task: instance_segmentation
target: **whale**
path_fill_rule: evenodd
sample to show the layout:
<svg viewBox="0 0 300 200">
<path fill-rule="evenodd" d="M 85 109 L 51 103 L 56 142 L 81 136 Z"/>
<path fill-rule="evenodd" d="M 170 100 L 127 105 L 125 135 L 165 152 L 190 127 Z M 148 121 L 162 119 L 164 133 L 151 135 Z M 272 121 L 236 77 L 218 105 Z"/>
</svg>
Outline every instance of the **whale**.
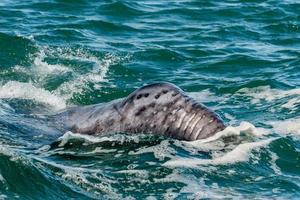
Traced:
<svg viewBox="0 0 300 200">
<path fill-rule="evenodd" d="M 130 94 L 126 97 L 109 102 L 86 106 L 81 106 L 68 108 L 57 113 L 52 116 L 53 122 L 62 130 L 76 133 L 100 136 L 106 134 L 112 133 L 143 134 L 155 134 L 180 140 L 193 141 L 201 139 L 205 139 L 212 136 L 218 132 L 224 130 L 226 126 L 221 118 L 213 111 L 204 105 L 190 97 L 181 89 L 172 83 L 164 82 L 160 82 L 143 86 Z"/>
</svg>

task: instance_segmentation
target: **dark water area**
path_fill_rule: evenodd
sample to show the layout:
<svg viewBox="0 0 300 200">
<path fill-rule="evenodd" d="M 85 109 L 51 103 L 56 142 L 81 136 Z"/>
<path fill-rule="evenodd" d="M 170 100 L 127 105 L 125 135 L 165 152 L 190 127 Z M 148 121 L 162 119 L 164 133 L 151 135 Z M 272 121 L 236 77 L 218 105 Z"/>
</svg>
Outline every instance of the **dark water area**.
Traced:
<svg viewBox="0 0 300 200">
<path fill-rule="evenodd" d="M 232 1 L 218 2 L 209 0 L 199 1 L 194 0 L 162 1 L 139 0 L 135 1 L 57 0 L 24 0 L 18 1 L 0 0 L 0 199 L 194 199 L 300 199 L 300 9 L 300 2 L 291 0 L 277 1 Z M 176 84 L 198 101 L 208 106 L 219 114 L 229 126 L 220 138 L 187 142 L 147 134 L 133 135 L 117 133 L 99 137 L 60 132 L 48 124 L 47 116 L 71 106 L 81 106 L 109 101 L 126 96 L 140 86 L 158 81 L 166 81 Z"/>
</svg>

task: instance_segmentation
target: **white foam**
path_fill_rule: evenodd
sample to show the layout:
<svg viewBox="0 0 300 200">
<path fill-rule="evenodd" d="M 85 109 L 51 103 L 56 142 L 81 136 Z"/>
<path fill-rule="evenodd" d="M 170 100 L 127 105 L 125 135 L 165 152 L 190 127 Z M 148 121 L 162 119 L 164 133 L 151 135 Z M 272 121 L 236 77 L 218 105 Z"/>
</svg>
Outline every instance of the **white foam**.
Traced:
<svg viewBox="0 0 300 200">
<path fill-rule="evenodd" d="M 299 88 L 288 90 L 286 90 L 274 89 L 269 86 L 258 86 L 260 87 L 250 88 L 243 88 L 237 91 L 235 95 L 242 96 L 246 96 L 251 98 L 251 103 L 253 104 L 257 104 L 262 102 L 263 101 L 271 102 L 272 101 L 285 98 L 287 97 L 291 97 L 292 98 L 288 100 L 288 102 L 280 106 L 283 108 L 294 110 L 299 103 L 300 105 L 300 90 Z"/>
<path fill-rule="evenodd" d="M 199 177 L 201 178 L 195 177 L 192 175 L 183 174 L 175 169 L 174 169 L 171 174 L 170 174 L 163 178 L 154 178 L 155 183 L 183 183 L 185 186 L 181 188 L 182 189 L 178 192 L 181 194 L 189 194 L 187 198 L 188 199 L 219 199 L 230 198 L 230 199 L 234 196 L 236 196 L 231 189 L 227 187 L 225 188 L 220 187 L 217 183 L 213 183 L 212 185 L 207 185 L 207 183 L 205 183 L 205 178 Z M 166 191 L 166 195 L 168 195 L 169 191 Z"/>
<path fill-rule="evenodd" d="M 147 147 L 143 147 L 138 149 L 134 151 L 131 151 L 127 154 L 132 155 L 136 155 L 148 153 L 153 153 L 155 158 L 161 161 L 162 161 L 167 157 L 172 157 L 172 154 L 175 154 L 176 152 L 172 147 L 171 149 L 170 144 L 168 140 L 164 140 L 158 145 Z"/>
<path fill-rule="evenodd" d="M 169 161 L 164 164 L 165 166 L 178 167 L 176 166 L 191 167 L 196 167 L 199 165 L 222 165 L 233 164 L 239 162 L 244 162 L 248 161 L 251 155 L 251 151 L 254 149 L 258 150 L 256 149 L 263 147 L 267 145 L 272 141 L 275 139 L 267 139 L 262 141 L 240 144 L 237 146 L 231 151 L 230 151 L 223 155 L 212 159 L 195 159 L 197 158 L 189 159 L 188 158 L 174 159 Z"/>
<path fill-rule="evenodd" d="M 2 86 L 0 86 L 0 98 L 3 99 L 9 99 L 13 98 L 18 99 L 26 99 L 33 100 L 37 102 L 47 104 L 58 110 L 58 109 L 62 109 L 66 107 L 66 103 L 65 100 L 42 88 L 35 87 L 32 83 L 27 83 L 14 81 L 10 81 L 8 82 Z"/>
<path fill-rule="evenodd" d="M 296 118 L 290 119 L 288 119 L 281 121 L 273 121 L 267 123 L 271 125 L 272 125 L 275 132 L 285 134 L 293 134 L 300 135 L 300 117 Z"/>
<path fill-rule="evenodd" d="M 70 131 L 69 131 L 59 138 L 58 139 L 60 142 L 59 146 L 62 147 L 73 140 L 82 141 L 83 141 L 83 145 L 90 144 L 105 142 L 117 142 L 118 144 L 122 144 L 125 142 L 138 143 L 145 138 L 147 139 L 147 135 L 142 135 L 138 134 L 134 135 L 118 134 L 100 135 L 93 135 L 95 136 L 77 133 L 74 133 Z M 105 150 L 98 149 L 100 153 L 105 151 Z M 94 152 L 97 153 L 97 150 Z M 47 150 L 47 147 L 43 147 L 46 148 Z M 43 151 L 43 149 L 40 150 Z"/>
<path fill-rule="evenodd" d="M 214 141 L 215 141 L 221 138 L 226 137 L 237 135 L 245 134 L 250 135 L 257 137 L 259 137 L 268 134 L 268 132 L 266 129 L 258 128 L 257 128 L 252 124 L 244 121 L 240 123 L 240 125 L 235 127 L 231 126 L 226 127 L 224 130 L 219 132 L 212 136 L 206 139 L 198 140 L 190 142 L 187 143 L 197 146 L 201 145 L 204 143 L 208 143 Z"/>
<path fill-rule="evenodd" d="M 212 102 L 220 101 L 224 100 L 223 97 L 218 97 L 211 92 L 210 90 L 206 89 L 198 92 L 189 92 L 188 94 L 196 100 L 200 102 L 210 102 L 214 101 Z"/>
<path fill-rule="evenodd" d="M 70 170 L 65 170 L 65 173 L 61 175 L 62 178 L 68 181 L 71 181 L 88 191 L 94 190 L 91 196 L 95 194 L 97 196 L 101 195 L 101 193 L 108 194 L 116 198 L 120 198 L 118 194 L 116 192 L 114 188 L 110 185 L 109 181 L 106 180 L 101 182 L 102 183 L 91 183 L 90 179 L 89 181 L 88 179 L 88 175 L 86 175 L 82 172 Z M 98 176 L 96 176 L 96 175 L 92 175 L 93 178 Z"/>
<path fill-rule="evenodd" d="M 10 161 L 17 162 L 22 162 L 24 164 L 28 165 L 30 164 L 28 160 L 25 159 L 12 148 L 4 144 L 3 145 L 0 141 L 0 154 L 4 155 L 8 157 L 9 157 Z"/>
<path fill-rule="evenodd" d="M 89 181 L 89 177 L 94 177 L 92 178 L 98 177 L 98 174 L 103 174 L 103 172 L 99 169 L 93 169 L 81 167 L 75 166 L 77 167 L 63 165 L 41 158 L 37 157 L 33 157 L 33 159 L 53 167 L 60 169 L 60 170 L 56 172 L 57 175 L 61 177 L 65 180 L 70 181 L 78 185 L 85 190 L 89 191 L 93 190 L 92 194 L 88 193 L 84 193 L 94 198 L 96 197 L 93 195 L 99 196 L 101 191 L 101 193 L 103 193 L 113 195 L 114 197 L 118 197 L 117 193 L 115 192 L 110 183 L 114 182 L 113 181 L 105 178 L 105 176 L 101 177 L 102 182 L 100 183 L 92 183 Z"/>
<path fill-rule="evenodd" d="M 124 174 L 128 177 L 130 177 L 130 180 L 134 182 L 137 182 L 141 184 L 151 184 L 151 181 L 149 179 L 149 172 L 146 170 L 129 169 L 125 170 L 121 170 L 114 173 L 119 174 Z M 127 168 L 129 168 L 132 166 L 130 165 L 129 164 Z"/>
<path fill-rule="evenodd" d="M 100 153 L 102 154 L 105 153 L 112 153 L 117 152 L 117 149 L 105 149 L 101 147 L 96 147 L 94 150 L 85 154 L 85 155 L 89 154 L 87 155 L 92 155 Z"/>
<path fill-rule="evenodd" d="M 271 162 L 270 160 L 271 164 L 271 167 L 276 175 L 281 175 L 282 173 L 280 167 L 279 168 L 276 164 L 276 162 L 279 158 L 274 152 L 270 152 L 271 158 Z"/>
<path fill-rule="evenodd" d="M 100 61 L 95 57 L 90 57 L 91 60 L 95 62 L 94 67 L 92 71 L 88 74 L 87 79 L 92 82 L 96 83 L 104 81 L 104 77 L 105 78 L 110 66 L 118 62 L 118 57 L 115 56 L 111 54 L 107 54 L 104 58 L 104 59 Z"/>
<path fill-rule="evenodd" d="M 96 137 L 88 135 L 85 135 L 77 133 L 73 133 L 69 131 L 64 134 L 64 135 L 59 138 L 60 142 L 59 146 L 61 147 L 65 145 L 71 140 L 73 139 L 78 140 L 82 140 L 86 142 L 87 143 L 98 143 L 106 141 L 114 141 L 118 140 L 116 138 L 108 137 Z"/>
<path fill-rule="evenodd" d="M 172 159 L 164 164 L 167 166 L 178 166 L 195 167 L 199 165 L 219 165 L 230 164 L 249 160 L 250 155 L 252 150 L 266 145 L 270 143 L 274 139 L 270 139 L 260 141 L 241 144 L 240 145 L 232 147 L 232 145 L 227 153 L 220 152 L 218 151 L 225 148 L 224 143 L 219 139 L 226 137 L 233 136 L 246 135 L 256 137 L 261 137 L 270 132 L 262 128 L 260 129 L 256 128 L 255 126 L 248 122 L 241 122 L 239 126 L 235 127 L 231 126 L 228 127 L 224 130 L 206 139 L 189 142 L 180 142 L 185 145 L 179 145 L 184 148 L 190 152 L 194 152 L 191 149 L 195 148 L 203 151 L 216 151 L 212 153 L 213 159 L 195 159 L 197 158 L 189 159 L 178 159 L 175 157 L 170 156 Z"/>
</svg>

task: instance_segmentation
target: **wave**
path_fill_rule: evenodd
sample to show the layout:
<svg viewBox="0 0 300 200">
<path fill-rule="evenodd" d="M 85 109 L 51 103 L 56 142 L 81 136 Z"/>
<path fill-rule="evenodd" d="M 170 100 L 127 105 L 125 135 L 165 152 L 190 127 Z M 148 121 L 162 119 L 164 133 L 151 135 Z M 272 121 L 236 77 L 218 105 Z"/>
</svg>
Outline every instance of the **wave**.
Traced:
<svg viewBox="0 0 300 200">
<path fill-rule="evenodd" d="M 181 159 L 172 159 L 164 164 L 166 166 L 173 166 L 171 167 L 178 166 L 195 167 L 198 165 L 220 165 L 233 164 L 237 162 L 243 162 L 248 161 L 251 151 L 258 148 L 263 147 L 269 144 L 269 143 L 275 139 L 262 139 L 264 140 L 253 142 L 248 142 L 237 145 L 224 154 L 219 155 L 219 154 L 211 159 L 196 159 L 198 158 L 188 159 L 185 158 Z M 234 136 L 248 135 L 251 137 L 261 137 L 265 135 L 270 133 L 266 130 L 261 128 L 257 128 L 253 125 L 247 122 L 242 122 L 239 126 L 235 127 L 229 126 L 224 130 L 215 134 L 215 135 L 210 137 L 206 139 L 189 142 L 184 142 L 186 146 L 191 146 L 194 148 L 198 148 L 203 151 L 218 150 L 222 150 L 225 148 L 225 144 L 222 142 L 221 147 L 219 142 L 223 138 Z"/>
<path fill-rule="evenodd" d="M 214 198 L 223 196 L 232 197 L 240 195 L 234 188 L 230 193 L 219 183 L 213 187 L 205 182 L 206 177 L 196 177 L 203 173 L 223 179 L 231 174 L 238 173 L 233 165 L 255 165 L 260 162 L 273 173 L 282 174 L 281 167 L 278 163 L 280 156 L 275 152 L 271 152 L 283 143 L 281 138 L 265 136 L 269 132 L 258 128 L 247 122 L 242 122 L 239 126 L 230 127 L 211 138 L 192 142 L 186 142 L 169 139 L 161 138 L 155 142 L 151 142 L 154 138 L 147 135 L 129 135 L 115 134 L 102 137 L 78 134 L 68 132 L 58 139 L 55 145 L 47 145 L 28 155 L 31 160 L 29 165 L 40 173 L 45 174 L 53 181 L 58 181 L 66 187 L 74 190 L 88 198 L 112 197 L 121 198 L 132 192 L 130 187 L 120 188 L 120 184 L 129 183 L 133 186 L 137 184 L 145 186 L 134 188 L 135 192 L 152 191 L 148 186 L 162 184 L 169 190 L 162 193 L 166 196 L 182 197 L 181 195 L 188 194 L 204 198 Z M 194 170 L 196 175 L 191 174 L 185 175 L 186 169 Z M 255 173 L 254 182 L 260 182 L 260 177 Z M 224 169 L 217 172 L 223 166 L 228 166 L 228 170 Z M 208 158 L 201 158 L 202 154 L 208 154 Z M 203 192 L 197 192 L 201 187 Z M 68 158 L 68 165 L 64 162 Z M 171 189 L 175 187 L 176 192 Z M 115 168 L 116 165 L 121 167 Z"/>
<path fill-rule="evenodd" d="M 249 105 L 264 106 L 270 107 L 270 111 L 273 112 L 284 109 L 292 113 L 296 113 L 300 107 L 300 89 L 298 88 L 287 90 L 273 88 L 269 85 L 262 85 L 264 86 L 252 87 L 242 87 L 234 92 L 230 93 L 226 93 L 219 95 L 215 92 L 210 89 L 205 89 L 199 92 L 190 92 L 189 94 L 193 97 L 198 101 L 207 104 L 214 104 L 211 106 L 218 109 L 226 103 L 231 103 L 235 101 L 239 102 L 247 100 L 251 103 Z M 234 121 L 236 119 L 230 119 Z"/>
<path fill-rule="evenodd" d="M 64 182 L 54 175 L 56 174 L 49 169 L 45 168 L 41 162 L 40 163 L 24 152 L 23 153 L 17 149 L 13 149 L 7 146 L 2 145 L 0 149 L 0 173 L 1 193 L 0 198 L 2 197 L 5 199 L 13 199 L 18 198 L 21 194 L 22 198 L 31 199 L 38 199 L 42 196 L 45 195 L 45 191 L 47 191 L 47 195 L 44 199 L 63 199 L 67 196 L 70 198 L 77 198 L 86 199 L 87 197 L 94 198 L 96 197 L 87 192 L 80 189 L 79 186 L 75 191 L 74 186 Z M 61 165 L 60 170 L 64 169 Z M 43 182 L 43 185 L 39 184 Z M 30 190 L 27 188 L 31 188 Z"/>
<path fill-rule="evenodd" d="M 33 61 L 29 68 L 28 66 L 17 65 L 6 72 L 7 76 L 9 73 L 26 74 L 29 80 L 19 81 L 10 80 L 1 84 L 0 89 L 0 98 L 5 99 L 23 99 L 30 100 L 50 106 L 52 109 L 57 110 L 63 109 L 68 105 L 75 94 L 83 94 L 90 86 L 92 83 L 93 89 L 99 90 L 103 83 L 107 82 L 106 77 L 110 67 L 126 60 L 130 57 L 127 55 L 123 57 L 108 53 L 101 57 L 99 57 L 85 50 L 79 49 L 45 47 L 39 47 L 39 52 L 29 55 Z M 75 60 L 77 64 L 80 63 L 86 68 L 79 69 L 71 65 Z"/>
<path fill-rule="evenodd" d="M 259 104 L 263 102 L 264 101 L 271 102 L 277 100 L 284 100 L 285 98 L 289 98 L 286 103 L 282 103 L 281 107 L 286 109 L 293 110 L 292 111 L 297 109 L 300 103 L 300 89 L 297 88 L 289 90 L 283 90 L 271 88 L 270 86 L 258 86 L 260 87 L 250 88 L 243 88 L 239 90 L 234 94 L 237 96 L 243 96 L 251 98 L 251 103 L 254 104 Z"/>
<path fill-rule="evenodd" d="M 35 52 L 36 48 L 33 42 L 30 37 L 23 36 L 19 35 L 12 35 L 10 31 L 9 33 L 4 32 L 0 32 L 0 42 L 1 48 L 5 49 L 1 51 L 0 64 L 1 62 L 1 70 L 2 72 L 3 68 L 7 70 L 12 67 L 18 65 L 27 65 L 32 61 L 29 55 L 31 53 Z M 11 47 L 6 49 L 5 46 L 6 47 Z M 14 49 L 18 49 L 15 52 Z"/>
<path fill-rule="evenodd" d="M 57 96 L 49 91 L 46 90 L 42 88 L 39 88 L 35 86 L 31 83 L 26 83 L 14 81 L 10 81 L 5 84 L 1 86 L 0 87 L 0 98 L 3 99 L 11 99 L 13 98 L 18 99 L 22 99 L 33 100 L 37 102 L 49 105 L 55 109 L 56 110 L 64 109 L 66 106 L 66 101 L 62 98 Z"/>
<path fill-rule="evenodd" d="M 0 103 L 0 117 L 2 115 L 6 115 L 11 112 L 15 110 L 9 106 L 10 105 L 6 103 L 1 100 Z"/>
<path fill-rule="evenodd" d="M 88 72 L 83 74 L 75 75 L 75 77 L 72 81 L 65 82 L 58 87 L 55 91 L 56 94 L 62 94 L 66 95 L 69 100 L 73 95 L 74 93 L 78 93 L 80 94 L 84 89 L 88 83 L 93 83 L 94 85 L 94 89 L 98 89 L 101 88 L 101 83 L 106 81 L 107 72 L 109 71 L 109 67 L 120 62 L 124 59 L 127 59 L 125 58 L 121 58 L 117 56 L 110 54 L 108 54 L 101 60 L 93 56 L 90 56 L 86 58 L 81 58 L 81 60 L 88 59 L 88 61 L 93 62 L 94 62 L 93 67 L 93 69 Z"/>
<path fill-rule="evenodd" d="M 224 138 L 228 138 L 233 136 L 250 137 L 254 138 L 263 137 L 262 136 L 270 133 L 264 129 L 255 127 L 251 124 L 247 122 L 242 122 L 240 126 L 234 127 L 231 126 L 211 137 L 206 139 L 190 142 L 178 142 L 180 147 L 183 148 L 187 147 L 186 151 L 190 151 L 192 147 L 198 149 L 202 151 L 221 150 L 224 148 L 225 143 L 223 143 Z M 140 143 L 143 139 L 143 135 L 121 135 L 119 134 L 101 137 L 98 137 L 80 134 L 76 134 L 71 132 L 68 132 L 58 139 L 58 147 L 63 147 L 67 144 L 73 143 L 76 141 L 81 141 L 85 144 L 106 143 L 108 142 L 112 144 L 116 142 L 122 144 L 125 142 L 130 143 Z M 197 161 L 197 163 L 207 164 L 211 163 L 220 164 L 225 164 L 243 161 L 246 161 L 252 149 L 257 147 L 266 145 L 272 141 L 272 139 L 268 140 L 266 140 L 250 143 L 240 144 L 232 149 L 226 154 L 221 157 L 215 158 L 212 160 L 205 160 Z M 155 158 L 162 161 L 166 158 L 174 158 L 173 154 L 176 152 L 173 148 L 170 148 L 171 145 L 169 140 L 162 140 L 159 145 L 148 147 L 142 147 L 133 152 L 130 152 L 129 155 L 138 155 L 148 153 L 153 153 Z M 219 147 L 215 145 L 219 145 L 221 141 L 223 145 Z M 45 147 L 47 151 L 51 147 Z M 191 161 L 195 162 L 194 157 Z M 168 161 L 166 165 L 171 164 Z M 192 166 L 190 163 L 186 165 Z M 93 150 L 92 152 L 98 152 Z M 109 153 L 112 151 L 106 151 Z"/>
<path fill-rule="evenodd" d="M 47 54 L 45 47 L 44 49 L 42 48 L 35 56 L 34 54 L 35 59 L 34 57 L 33 65 L 31 67 L 33 71 L 29 73 L 37 73 L 39 76 L 44 75 L 60 75 L 60 74 L 72 71 L 71 69 L 61 64 L 51 64 L 47 63 L 45 59 L 49 56 L 45 55 Z"/>
<path fill-rule="evenodd" d="M 125 17 L 126 19 L 130 17 L 135 17 L 141 15 L 146 14 L 142 9 L 138 8 L 138 4 L 134 2 L 123 2 L 117 1 L 115 2 L 107 3 L 101 6 L 97 9 L 100 13 L 106 13 L 107 15 L 111 15 L 121 17 Z"/>
<path fill-rule="evenodd" d="M 279 133 L 288 134 L 300 135 L 300 118 L 298 117 L 296 118 L 288 119 L 280 121 L 272 121 L 266 122 L 269 124 L 273 126 L 274 131 Z"/>
<path fill-rule="evenodd" d="M 178 166 L 195 168 L 199 165 L 224 165 L 233 164 L 239 162 L 245 162 L 249 160 L 251 151 L 255 149 L 256 150 L 262 147 L 266 147 L 269 143 L 275 139 L 268 139 L 263 141 L 240 144 L 231 151 L 222 156 L 211 159 L 199 159 L 195 158 L 191 159 L 184 158 L 172 160 L 168 161 L 163 165 L 173 167 L 178 167 Z"/>
<path fill-rule="evenodd" d="M 163 193 L 167 196 L 175 196 L 179 197 L 184 194 L 189 194 L 201 198 L 214 198 L 223 196 L 232 197 L 237 197 L 241 194 L 235 190 L 235 186 L 231 185 L 233 189 L 229 194 L 221 182 L 213 187 L 205 182 L 206 178 L 199 175 L 203 173 L 209 176 L 215 176 L 222 179 L 239 173 L 233 165 L 244 166 L 243 171 L 247 170 L 247 166 L 258 165 L 267 169 L 271 176 L 282 174 L 281 167 L 278 162 L 281 158 L 274 149 L 278 149 L 278 145 L 283 144 L 287 139 L 275 137 L 265 137 L 264 130 L 254 127 L 251 123 L 244 122 L 236 127 L 230 127 L 221 135 L 209 139 L 191 142 L 186 142 L 169 139 L 161 139 L 155 144 L 147 143 L 143 143 L 143 135 L 124 135 L 119 134 L 107 136 L 102 138 L 91 136 L 71 133 L 71 132 L 66 133 L 59 140 L 57 147 L 53 148 L 48 147 L 38 152 L 38 161 L 63 171 L 55 174 L 72 183 L 80 185 L 85 189 L 95 190 L 100 192 L 109 191 L 116 197 L 121 198 L 120 192 L 124 194 L 115 182 L 124 181 L 129 181 L 133 184 L 151 185 L 156 184 L 163 184 L 169 189 Z M 48 160 L 52 157 L 70 157 L 84 160 L 85 165 L 76 165 L 72 167 L 62 165 Z M 97 184 L 93 184 L 88 180 L 100 178 L 99 174 L 108 174 L 113 176 L 108 179 L 102 177 L 105 185 L 99 189 Z M 248 181 L 259 184 L 265 180 L 255 172 L 255 176 Z M 111 167 L 110 163 L 117 163 L 121 163 L 125 162 L 124 166 L 115 171 Z M 180 185 L 178 191 L 173 193 L 168 184 L 173 185 Z M 205 150 L 212 158 L 199 158 Z M 185 173 L 185 169 L 189 169 L 200 176 Z M 158 176 L 154 168 L 162 173 L 169 169 L 168 173 Z M 135 191 L 142 192 L 146 188 L 135 188 Z M 106 172 L 100 170 L 101 166 L 106 166 Z M 232 143 L 227 141 L 231 137 L 235 137 L 230 141 L 236 141 Z M 116 146 L 116 143 L 122 143 L 122 146 Z M 203 192 L 197 192 L 201 187 Z M 127 192 L 132 191 L 128 187 Z M 127 141 L 129 145 L 124 145 Z M 151 191 L 148 187 L 147 192 Z M 88 161 L 89 157 L 93 159 Z"/>
<path fill-rule="evenodd" d="M 101 199 L 244 199 L 294 199 L 300 196 L 299 159 L 300 112 L 299 71 L 299 4 L 294 0 L 287 0 L 283 2 L 267 1 L 230 1 L 226 2 L 204 1 L 105 1 L 90 0 L 24 1 L 1 0 L 0 5 L 1 24 L 0 33 L 0 199 Z M 90 104 L 122 97 L 138 86 L 154 81 L 170 81 L 180 86 L 198 101 L 215 110 L 230 126 L 225 130 L 205 140 L 186 142 L 148 134 L 130 135 L 118 133 L 102 136 L 90 136 L 68 132 L 54 131 L 42 113 L 49 113 L 76 104 Z"/>
</svg>

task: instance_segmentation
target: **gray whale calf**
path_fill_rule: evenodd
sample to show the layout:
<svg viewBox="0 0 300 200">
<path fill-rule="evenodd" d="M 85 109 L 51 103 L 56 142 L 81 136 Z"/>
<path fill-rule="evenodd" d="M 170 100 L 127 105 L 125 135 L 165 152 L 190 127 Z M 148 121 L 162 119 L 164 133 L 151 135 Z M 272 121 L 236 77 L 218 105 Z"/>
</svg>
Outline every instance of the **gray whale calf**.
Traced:
<svg viewBox="0 0 300 200">
<path fill-rule="evenodd" d="M 74 107 L 63 111 L 54 116 L 55 124 L 62 128 L 76 133 L 100 135 L 107 133 L 119 132 L 130 133 L 146 133 L 158 134 L 182 140 L 192 141 L 207 138 L 224 129 L 225 125 L 218 115 L 208 108 L 189 97 L 178 87 L 170 83 L 156 83 L 141 87 L 125 98 L 112 101 L 112 102 L 81 107 Z"/>
</svg>

